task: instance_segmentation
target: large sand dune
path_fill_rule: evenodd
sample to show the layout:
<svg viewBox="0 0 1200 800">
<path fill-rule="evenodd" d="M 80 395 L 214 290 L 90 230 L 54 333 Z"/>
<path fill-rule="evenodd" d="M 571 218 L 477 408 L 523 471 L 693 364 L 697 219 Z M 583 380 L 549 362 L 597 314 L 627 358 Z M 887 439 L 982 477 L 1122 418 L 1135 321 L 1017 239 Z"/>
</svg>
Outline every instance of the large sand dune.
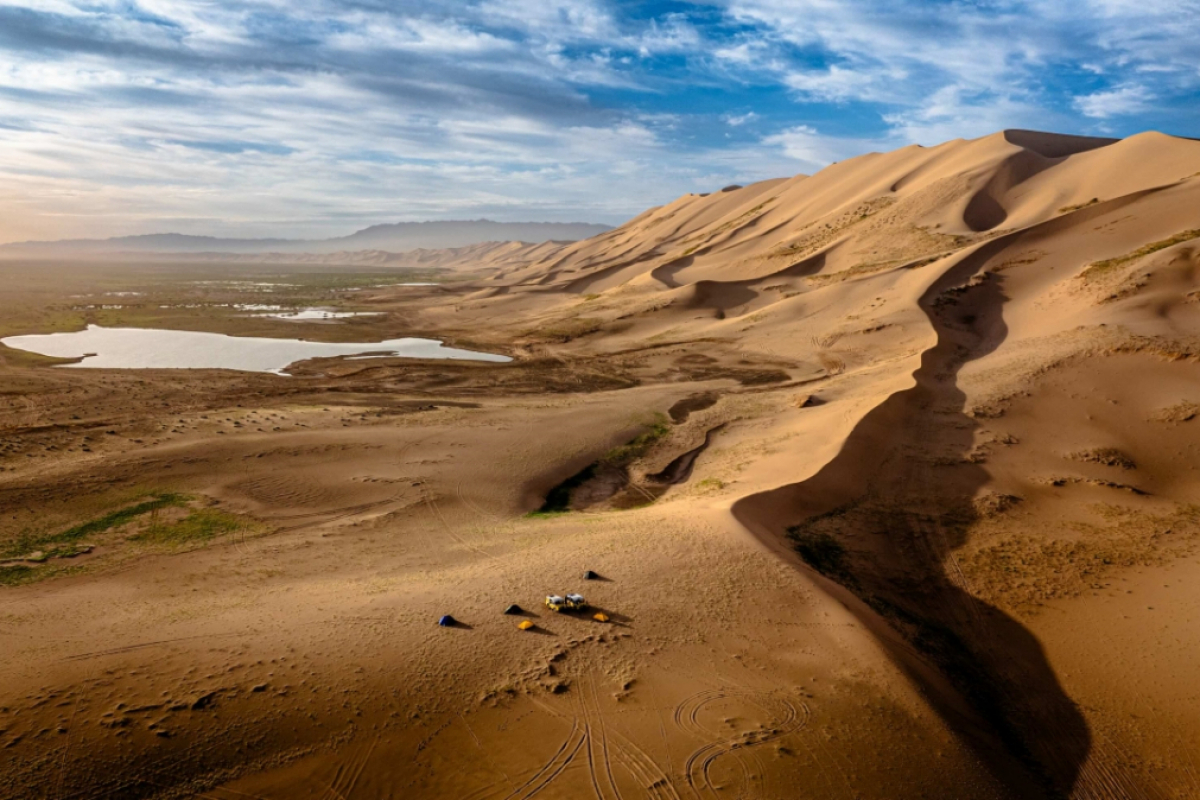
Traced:
<svg viewBox="0 0 1200 800">
<path fill-rule="evenodd" d="M 353 336 L 429 335 L 517 356 L 512 365 L 326 359 L 295 366 L 293 378 L 209 372 L 56 371 L 5 350 L 0 487 L 5 542 L 34 531 L 58 531 L 169 490 L 193 498 L 163 514 L 221 512 L 242 521 L 230 533 L 167 547 L 142 517 L 91 534 L 92 552 L 35 566 L 56 576 L 0 589 L 0 740 L 4 797 L 891 798 L 1179 798 L 1200 796 L 1200 636 L 1200 363 L 1200 142 L 1149 133 L 1118 141 L 1010 130 L 981 139 L 851 158 L 818 173 L 684 197 L 584 242 L 484 249 L 486 278 L 433 287 L 361 290 L 355 302 L 384 316 L 354 321 Z M 610 620 L 553 614 L 539 605 L 544 594 L 579 590 Z M 421 256 L 459 268 L 460 254 Z M 437 628 L 442 613 L 463 624 Z M 526 617 L 501 614 L 514 601 Z"/>
</svg>

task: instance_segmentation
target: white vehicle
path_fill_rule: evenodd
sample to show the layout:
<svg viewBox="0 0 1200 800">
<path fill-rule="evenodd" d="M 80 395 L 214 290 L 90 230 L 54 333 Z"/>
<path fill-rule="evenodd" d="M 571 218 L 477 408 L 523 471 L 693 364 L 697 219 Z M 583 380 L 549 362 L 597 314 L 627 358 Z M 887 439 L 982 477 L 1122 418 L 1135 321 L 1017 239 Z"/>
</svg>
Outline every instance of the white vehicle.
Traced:
<svg viewBox="0 0 1200 800">
<path fill-rule="evenodd" d="M 568 594 L 564 597 L 556 595 L 546 596 L 545 605 L 551 610 L 557 612 L 568 610 L 578 610 L 586 607 L 586 600 L 582 595 L 576 594 Z"/>
</svg>

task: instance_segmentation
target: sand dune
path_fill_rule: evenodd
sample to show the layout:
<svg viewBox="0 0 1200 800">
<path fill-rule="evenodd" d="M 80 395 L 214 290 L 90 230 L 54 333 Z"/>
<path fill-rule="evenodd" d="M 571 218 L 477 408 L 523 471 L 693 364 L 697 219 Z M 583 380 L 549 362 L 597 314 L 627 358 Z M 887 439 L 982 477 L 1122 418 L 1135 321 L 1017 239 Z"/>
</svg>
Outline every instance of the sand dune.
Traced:
<svg viewBox="0 0 1200 800">
<path fill-rule="evenodd" d="M 985 138 L 855 157 L 817 173 L 683 197 L 584 242 L 412 255 L 423 263 L 477 263 L 488 275 L 423 293 L 383 287 L 355 293 L 362 308 L 387 313 L 355 329 L 426 336 L 516 356 L 510 365 L 324 359 L 294 366 L 295 377 L 59 371 L 7 359 L 1 487 L 6 542 L 31 529 L 59 530 L 167 488 L 250 523 L 203 546 L 155 550 L 136 523 L 99 535 L 76 572 L 2 590 L 0 736 L 10 765 L 0 780 L 4 796 L 410 797 L 1159 798 L 1200 796 L 1197 620 L 1200 529 L 1200 142 L 1149 133 L 1118 141 L 1009 130 Z M 580 590 L 611 620 L 555 615 L 538 605 L 544 594 Z M 501 610 L 516 601 L 537 626 L 526 634 Z M 73 450 L 87 423 L 110 431 Z M 442 630 L 433 621 L 449 612 L 464 624 Z"/>
</svg>

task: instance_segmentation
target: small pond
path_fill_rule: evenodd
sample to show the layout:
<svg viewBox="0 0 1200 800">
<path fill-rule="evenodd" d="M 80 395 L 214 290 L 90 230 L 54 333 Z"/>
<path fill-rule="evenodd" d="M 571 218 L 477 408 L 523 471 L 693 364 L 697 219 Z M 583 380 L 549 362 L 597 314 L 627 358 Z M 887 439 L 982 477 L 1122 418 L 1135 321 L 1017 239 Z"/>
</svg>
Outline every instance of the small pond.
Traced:
<svg viewBox="0 0 1200 800">
<path fill-rule="evenodd" d="M 503 363 L 512 360 L 506 356 L 446 347 L 436 339 L 406 338 L 366 343 L 334 343 L 275 338 L 238 337 L 215 333 L 135 328 L 111 328 L 89 325 L 86 330 L 76 332 L 14 336 L 0 339 L 8 347 L 60 358 L 83 358 L 79 363 L 62 366 L 74 368 L 137 368 L 228 369 L 286 374 L 285 367 L 296 362 L 319 357 L 398 357 L 469 360 Z"/>
<path fill-rule="evenodd" d="M 348 312 L 325 308 L 314 307 L 298 309 L 289 309 L 279 305 L 253 304 L 238 304 L 233 306 L 240 311 L 251 312 L 252 316 L 266 317 L 291 321 L 327 321 L 358 317 L 380 316 L 382 312 Z"/>
</svg>

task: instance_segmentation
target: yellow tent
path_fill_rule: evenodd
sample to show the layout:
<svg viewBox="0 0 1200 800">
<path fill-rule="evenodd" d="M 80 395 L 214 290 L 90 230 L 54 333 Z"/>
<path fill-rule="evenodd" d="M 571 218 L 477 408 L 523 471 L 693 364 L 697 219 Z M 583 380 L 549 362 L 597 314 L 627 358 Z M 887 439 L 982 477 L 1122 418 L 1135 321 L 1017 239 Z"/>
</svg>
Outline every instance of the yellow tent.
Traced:
<svg viewBox="0 0 1200 800">
<path fill-rule="evenodd" d="M 606 614 L 602 613 L 596 613 L 593 618 L 597 621 L 602 622 L 608 622 L 609 618 Z"/>
<path fill-rule="evenodd" d="M 529 630 L 534 627 L 534 623 L 529 620 L 524 620 L 517 626 L 522 630 Z"/>
</svg>

